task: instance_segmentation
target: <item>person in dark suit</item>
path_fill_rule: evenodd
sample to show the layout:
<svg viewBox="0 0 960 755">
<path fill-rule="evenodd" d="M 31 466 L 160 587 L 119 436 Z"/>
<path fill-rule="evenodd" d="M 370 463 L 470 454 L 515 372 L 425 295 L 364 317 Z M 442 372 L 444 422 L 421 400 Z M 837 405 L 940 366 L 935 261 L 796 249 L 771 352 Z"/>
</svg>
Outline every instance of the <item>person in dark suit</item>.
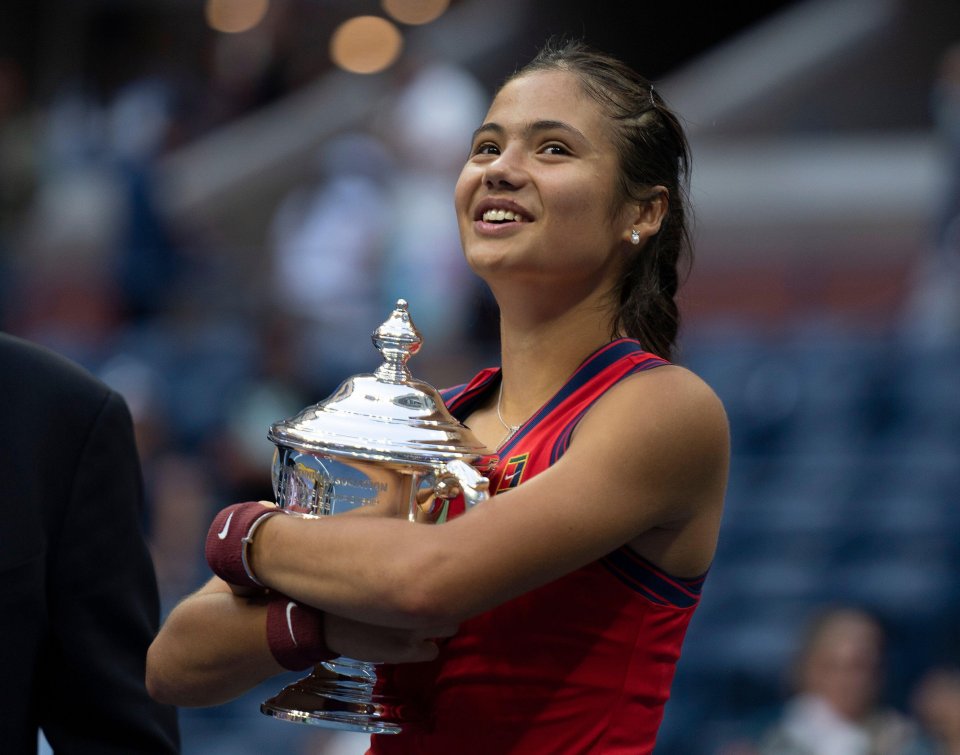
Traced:
<svg viewBox="0 0 960 755">
<path fill-rule="evenodd" d="M 156 578 L 141 526 L 143 498 L 141 472 L 129 410 L 122 397 L 75 364 L 39 346 L 0 333 L 0 690 L 0 750 L 8 755 L 36 753 L 40 729 L 57 755 L 164 754 L 180 752 L 175 708 L 157 704 L 147 696 L 144 680 L 146 650 L 159 625 L 159 602 Z"/>
</svg>

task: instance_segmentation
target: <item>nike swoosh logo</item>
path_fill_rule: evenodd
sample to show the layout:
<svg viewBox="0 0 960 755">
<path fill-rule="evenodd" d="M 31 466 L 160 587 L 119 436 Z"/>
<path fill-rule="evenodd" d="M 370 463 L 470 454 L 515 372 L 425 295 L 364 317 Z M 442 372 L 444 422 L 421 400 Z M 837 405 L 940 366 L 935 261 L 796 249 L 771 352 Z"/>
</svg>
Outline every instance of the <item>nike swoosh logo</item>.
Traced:
<svg viewBox="0 0 960 755">
<path fill-rule="evenodd" d="M 297 642 L 292 625 L 292 621 L 291 617 L 292 611 L 296 604 L 294 601 L 289 601 L 286 608 L 286 618 L 287 622 L 288 630 L 295 646 L 299 646 Z"/>
<path fill-rule="evenodd" d="M 235 512 L 231 512 L 231 513 L 228 517 L 222 530 L 217 533 L 219 539 L 224 540 L 227 536 L 231 521 L 233 516 Z"/>
</svg>

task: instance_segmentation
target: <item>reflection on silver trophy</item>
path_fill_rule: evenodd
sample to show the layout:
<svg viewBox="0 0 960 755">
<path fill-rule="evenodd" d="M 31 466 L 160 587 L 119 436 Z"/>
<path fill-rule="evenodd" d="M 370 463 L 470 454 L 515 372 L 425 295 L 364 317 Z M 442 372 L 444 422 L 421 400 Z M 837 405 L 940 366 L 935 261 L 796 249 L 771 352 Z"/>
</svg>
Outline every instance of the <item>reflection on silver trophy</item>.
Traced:
<svg viewBox="0 0 960 755">
<path fill-rule="evenodd" d="M 400 299 L 391 315 L 372 335 L 384 361 L 374 373 L 357 375 L 345 380 L 329 398 L 271 426 L 268 436 L 276 446 L 272 471 L 273 486 L 279 507 L 291 516 L 316 517 L 335 515 L 363 506 L 375 505 L 386 515 L 401 517 L 415 523 L 443 523 L 450 501 L 461 494 L 467 509 L 488 497 L 488 482 L 473 465 L 481 459 L 484 449 L 470 431 L 449 414 L 435 388 L 412 377 L 406 363 L 423 342 L 409 315 L 406 302 Z M 317 665 L 308 676 L 288 686 L 260 706 L 263 713 L 280 719 L 348 730 L 382 734 L 397 733 L 413 714 L 405 704 L 378 687 L 377 665 L 341 657 Z"/>
</svg>

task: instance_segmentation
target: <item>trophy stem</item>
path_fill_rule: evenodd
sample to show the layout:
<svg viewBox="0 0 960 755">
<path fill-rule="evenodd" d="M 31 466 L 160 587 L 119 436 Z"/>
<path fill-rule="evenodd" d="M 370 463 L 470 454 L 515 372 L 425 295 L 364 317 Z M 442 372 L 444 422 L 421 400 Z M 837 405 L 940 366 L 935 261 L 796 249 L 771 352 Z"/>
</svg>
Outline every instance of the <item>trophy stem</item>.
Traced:
<svg viewBox="0 0 960 755">
<path fill-rule="evenodd" d="M 401 732 L 401 721 L 411 721 L 411 711 L 392 697 L 378 693 L 375 688 L 377 682 L 376 665 L 342 657 L 318 665 L 308 676 L 286 687 L 275 696 L 261 704 L 261 713 L 283 720 L 343 730 L 376 734 L 393 734 Z"/>
</svg>

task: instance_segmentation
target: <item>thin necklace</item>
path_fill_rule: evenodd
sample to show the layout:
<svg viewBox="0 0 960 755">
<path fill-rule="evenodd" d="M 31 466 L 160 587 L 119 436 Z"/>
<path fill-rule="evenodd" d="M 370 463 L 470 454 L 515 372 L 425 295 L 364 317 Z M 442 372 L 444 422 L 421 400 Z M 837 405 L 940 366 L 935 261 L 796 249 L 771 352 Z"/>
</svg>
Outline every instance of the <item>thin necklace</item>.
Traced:
<svg viewBox="0 0 960 755">
<path fill-rule="evenodd" d="M 499 388 L 498 399 L 496 409 L 497 415 L 500 422 L 507 431 L 507 434 L 500 444 L 501 447 L 512 438 L 517 432 L 520 429 L 521 425 L 510 425 L 503 419 L 501 411 L 502 393 L 502 381 Z"/>
</svg>

